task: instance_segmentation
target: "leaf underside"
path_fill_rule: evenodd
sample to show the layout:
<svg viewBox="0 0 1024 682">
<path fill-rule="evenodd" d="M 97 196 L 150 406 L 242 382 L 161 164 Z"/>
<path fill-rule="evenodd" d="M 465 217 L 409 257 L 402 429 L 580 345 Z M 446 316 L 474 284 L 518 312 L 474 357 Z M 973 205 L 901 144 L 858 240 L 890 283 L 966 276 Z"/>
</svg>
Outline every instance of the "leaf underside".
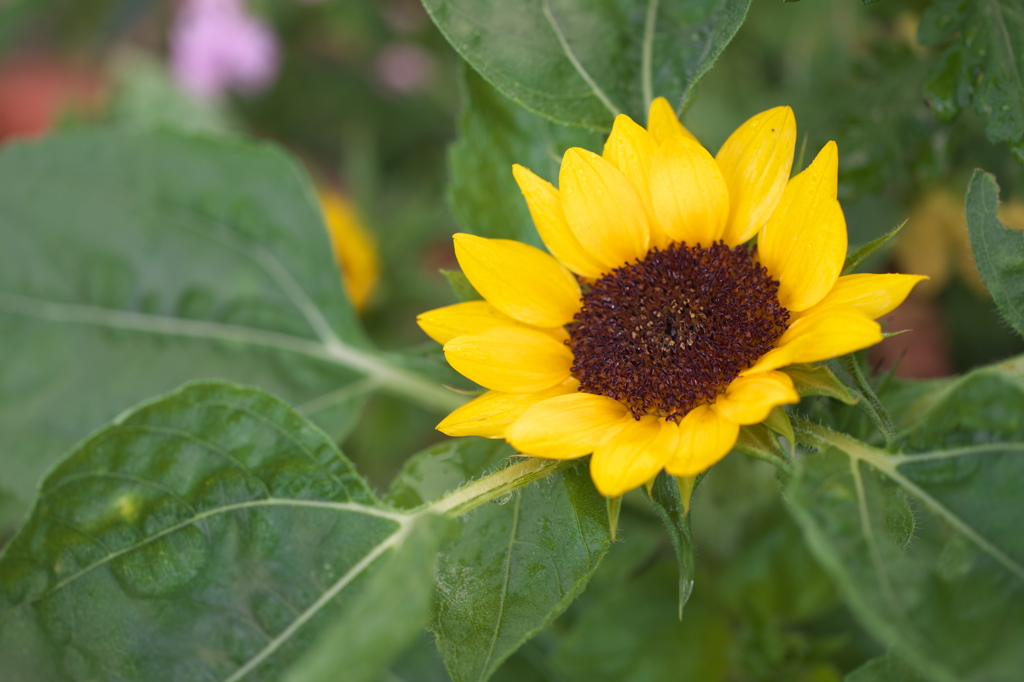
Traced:
<svg viewBox="0 0 1024 682">
<path fill-rule="evenodd" d="M 361 374 L 332 359 L 327 346 L 362 353 L 369 345 L 345 296 L 310 182 L 293 160 L 268 145 L 173 135 L 91 131 L 56 136 L 38 143 L 8 145 L 0 154 L 0 345 L 0 474 L 5 486 L 26 508 L 42 472 L 78 440 L 132 404 L 170 390 L 187 380 L 215 377 L 261 386 L 297 405 L 310 404 L 309 414 L 337 438 L 349 430 L 368 389 L 357 382 Z"/>
</svg>

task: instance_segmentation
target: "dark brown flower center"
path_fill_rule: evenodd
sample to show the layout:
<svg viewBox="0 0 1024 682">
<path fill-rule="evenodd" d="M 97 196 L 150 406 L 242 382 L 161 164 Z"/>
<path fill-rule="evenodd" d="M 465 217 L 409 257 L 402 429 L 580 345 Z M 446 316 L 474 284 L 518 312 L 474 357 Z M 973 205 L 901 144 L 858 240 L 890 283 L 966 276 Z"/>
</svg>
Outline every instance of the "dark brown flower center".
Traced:
<svg viewBox="0 0 1024 682">
<path fill-rule="evenodd" d="M 617 268 L 584 289 L 581 309 L 569 327 L 574 376 L 582 383 L 579 390 L 616 399 L 629 407 L 634 417 L 653 413 L 678 419 L 699 404 L 712 401 L 740 373 L 771 348 L 787 327 L 789 312 L 777 301 L 778 284 L 754 258 L 751 248 L 717 243 L 709 248 L 672 244 L 665 250 L 654 249 L 642 260 Z"/>
</svg>

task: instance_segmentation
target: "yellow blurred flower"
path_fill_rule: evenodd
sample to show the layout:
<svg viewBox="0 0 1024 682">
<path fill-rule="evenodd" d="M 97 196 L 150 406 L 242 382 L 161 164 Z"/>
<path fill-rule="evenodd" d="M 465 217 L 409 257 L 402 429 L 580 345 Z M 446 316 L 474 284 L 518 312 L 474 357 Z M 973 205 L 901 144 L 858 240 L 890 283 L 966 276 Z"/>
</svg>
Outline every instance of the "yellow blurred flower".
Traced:
<svg viewBox="0 0 1024 682">
<path fill-rule="evenodd" d="M 600 493 L 615 497 L 652 479 L 663 469 L 676 476 L 693 476 L 709 468 L 734 448 L 741 426 L 761 423 L 775 407 L 800 400 L 785 367 L 839 356 L 875 344 L 883 338 L 875 319 L 897 307 L 921 276 L 860 274 L 839 277 L 847 251 L 846 222 L 836 197 L 838 158 L 835 142 L 829 142 L 805 171 L 790 179 L 797 125 L 790 107 L 779 107 L 754 116 L 733 133 L 714 157 L 683 127 L 665 99 L 653 102 L 646 129 L 620 114 L 600 155 L 576 147 L 565 152 L 557 188 L 519 165 L 512 167 L 548 253 L 514 241 L 455 234 L 455 253 L 466 276 L 484 298 L 423 313 L 418 321 L 427 334 L 441 343 L 451 366 L 489 391 L 454 411 L 437 427 L 446 434 L 505 438 L 522 453 L 557 460 L 591 455 L 590 472 Z"/>
<path fill-rule="evenodd" d="M 335 259 L 342 272 L 343 283 L 353 305 L 358 312 L 364 310 L 377 285 L 380 273 L 380 266 L 375 241 L 361 221 L 355 207 L 348 198 L 330 189 L 320 188 L 318 192 L 319 200 L 332 245 Z"/>
<path fill-rule="evenodd" d="M 897 270 L 925 274 L 930 278 L 915 290 L 915 296 L 933 297 L 945 288 L 955 273 L 979 296 L 988 298 L 989 294 L 982 281 L 973 258 L 964 211 L 963 198 L 944 187 L 935 187 L 926 192 L 913 208 L 893 253 Z M 1003 223 L 1014 229 L 1024 229 L 1024 203 L 1011 199 L 1000 206 L 998 216 Z"/>
</svg>

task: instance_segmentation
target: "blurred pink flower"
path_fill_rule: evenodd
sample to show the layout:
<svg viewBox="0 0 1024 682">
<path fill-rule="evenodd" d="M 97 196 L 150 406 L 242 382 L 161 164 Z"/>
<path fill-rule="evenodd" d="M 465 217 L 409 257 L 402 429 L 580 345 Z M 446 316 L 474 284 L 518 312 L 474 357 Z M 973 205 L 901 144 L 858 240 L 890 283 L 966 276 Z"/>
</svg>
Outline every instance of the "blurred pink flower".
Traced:
<svg viewBox="0 0 1024 682">
<path fill-rule="evenodd" d="M 434 80 L 437 69 L 433 55 L 425 49 L 410 43 L 391 43 L 379 52 L 374 61 L 373 70 L 376 81 L 386 91 L 396 94 L 409 94 L 428 89 Z"/>
<path fill-rule="evenodd" d="M 183 0 L 171 31 L 170 42 L 172 71 L 176 80 L 183 89 L 199 97 L 214 98 L 230 89 L 242 92 L 254 92 L 264 89 L 273 81 L 278 69 L 279 53 L 276 37 L 267 25 L 248 12 L 244 0 Z"/>
</svg>

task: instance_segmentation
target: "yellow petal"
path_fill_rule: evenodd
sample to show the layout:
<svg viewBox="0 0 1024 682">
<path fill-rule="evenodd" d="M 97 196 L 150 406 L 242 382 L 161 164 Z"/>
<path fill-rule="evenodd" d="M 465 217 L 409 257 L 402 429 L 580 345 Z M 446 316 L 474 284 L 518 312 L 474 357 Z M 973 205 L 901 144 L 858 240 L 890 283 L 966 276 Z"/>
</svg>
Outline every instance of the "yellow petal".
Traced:
<svg viewBox="0 0 1024 682">
<path fill-rule="evenodd" d="M 679 434 L 677 424 L 651 416 L 644 416 L 639 421 L 631 420 L 595 450 L 590 462 L 590 471 L 597 490 L 606 497 L 616 497 L 649 481 L 661 471 L 669 457 L 675 452 Z"/>
<path fill-rule="evenodd" d="M 797 319 L 779 339 L 778 346 L 765 354 L 750 368 L 741 372 L 741 376 L 765 372 L 792 364 L 818 361 L 840 356 L 878 343 L 883 339 L 880 326 L 863 312 L 851 306 L 831 306 L 817 312 Z"/>
<path fill-rule="evenodd" d="M 627 116 L 620 113 L 615 119 L 612 130 L 605 144 L 602 156 L 620 170 L 637 192 L 647 212 L 649 218 L 653 217 L 653 211 L 650 187 L 651 164 L 657 145 L 649 132 Z M 668 235 L 653 221 L 649 224 L 651 231 L 650 247 L 664 248 L 670 243 Z"/>
<path fill-rule="evenodd" d="M 671 238 L 691 245 L 700 244 L 707 247 L 722 237 L 729 215 L 729 195 L 725 180 L 718 166 L 707 150 L 693 140 L 677 136 L 665 141 L 654 154 L 651 172 L 651 191 L 656 221 Z"/>
<path fill-rule="evenodd" d="M 691 132 L 682 125 L 668 101 L 663 97 L 658 97 L 651 102 L 647 127 L 657 144 L 661 144 L 672 136 L 682 136 L 697 141 Z"/>
<path fill-rule="evenodd" d="M 838 156 L 836 143 L 828 142 L 809 167 L 788 182 L 778 206 L 760 233 L 758 241 L 758 258 L 773 278 L 779 281 L 778 298 L 782 305 L 792 311 L 804 310 L 819 302 L 834 285 L 842 269 L 847 250 L 847 231 L 844 216 L 836 198 L 837 186 Z"/>
<path fill-rule="evenodd" d="M 561 383 L 569 378 L 573 357 L 569 348 L 541 331 L 523 327 L 492 327 L 484 332 L 456 337 L 444 345 L 445 357 L 454 369 L 471 380 L 489 389 L 505 392 L 524 393 L 544 390 Z"/>
<path fill-rule="evenodd" d="M 543 242 L 553 256 L 570 270 L 581 276 L 591 279 L 599 278 L 606 269 L 585 250 L 569 228 L 564 215 L 559 191 L 548 182 L 522 166 L 515 164 L 513 168 L 513 175 L 525 198 L 533 220 Z"/>
<path fill-rule="evenodd" d="M 557 327 L 569 323 L 580 307 L 580 289 L 575 277 L 548 254 L 532 246 L 511 240 L 491 239 L 461 233 L 454 235 L 455 253 L 463 272 L 479 293 L 497 309 L 519 321 L 541 327 Z"/>
<path fill-rule="evenodd" d="M 721 416 L 740 425 L 751 425 L 764 421 L 776 406 L 797 403 L 801 398 L 795 389 L 791 378 L 782 372 L 770 371 L 737 378 L 729 385 L 725 392 L 715 400 L 714 409 Z"/>
<path fill-rule="evenodd" d="M 489 438 L 504 438 L 507 427 L 524 413 L 526 409 L 543 400 L 560 395 L 575 393 L 578 387 L 578 382 L 570 381 L 547 390 L 534 393 L 507 393 L 495 391 L 489 391 L 454 410 L 436 428 L 443 433 L 452 437 L 473 436 L 481 436 Z"/>
<path fill-rule="evenodd" d="M 739 425 L 721 415 L 713 408 L 707 405 L 702 405 L 693 409 L 679 422 L 679 440 L 675 451 L 664 468 L 671 474 L 677 476 L 693 476 L 705 471 L 731 451 L 737 440 L 739 432 Z"/>
<path fill-rule="evenodd" d="M 872 319 L 876 319 L 892 311 L 906 299 L 914 285 L 928 277 L 921 275 L 893 274 L 854 274 L 839 277 L 834 286 L 820 302 L 808 310 L 794 316 L 793 319 L 814 314 L 823 309 L 834 306 L 851 306 L 858 309 Z"/>
<path fill-rule="evenodd" d="M 552 459 L 570 459 L 592 453 L 603 440 L 611 435 L 627 421 L 632 419 L 626 407 L 613 399 L 592 394 L 576 392 L 571 394 L 547 399 L 528 408 L 506 431 L 506 438 L 516 449 L 525 454 Z"/>
<path fill-rule="evenodd" d="M 355 308 L 359 311 L 364 309 L 376 287 L 380 274 L 380 268 L 375 241 L 360 219 L 355 206 L 344 196 L 326 188 L 321 188 L 318 192 L 319 201 L 330 238 L 335 259 L 341 268 L 344 286 Z"/>
<path fill-rule="evenodd" d="M 614 268 L 645 256 L 650 242 L 650 229 L 647 214 L 637 192 L 623 173 L 601 156 L 580 148 L 571 148 L 564 154 L 559 180 L 563 209 L 570 228 L 584 249 L 608 268 Z"/>
<path fill-rule="evenodd" d="M 467 301 L 421 313 L 417 318 L 417 322 L 426 334 L 439 343 L 444 344 L 456 337 L 468 334 L 476 334 L 496 326 L 521 326 L 519 322 L 505 315 L 485 301 Z M 560 342 L 568 339 L 568 334 L 563 327 L 540 329 Z"/>
<path fill-rule="evenodd" d="M 796 122 L 790 107 L 776 107 L 753 117 L 740 126 L 725 142 L 715 157 L 728 185 L 731 206 L 729 222 L 724 238 L 728 245 L 733 246 L 745 242 L 755 235 L 768 220 L 778 203 L 790 174 L 796 138 Z"/>
</svg>

